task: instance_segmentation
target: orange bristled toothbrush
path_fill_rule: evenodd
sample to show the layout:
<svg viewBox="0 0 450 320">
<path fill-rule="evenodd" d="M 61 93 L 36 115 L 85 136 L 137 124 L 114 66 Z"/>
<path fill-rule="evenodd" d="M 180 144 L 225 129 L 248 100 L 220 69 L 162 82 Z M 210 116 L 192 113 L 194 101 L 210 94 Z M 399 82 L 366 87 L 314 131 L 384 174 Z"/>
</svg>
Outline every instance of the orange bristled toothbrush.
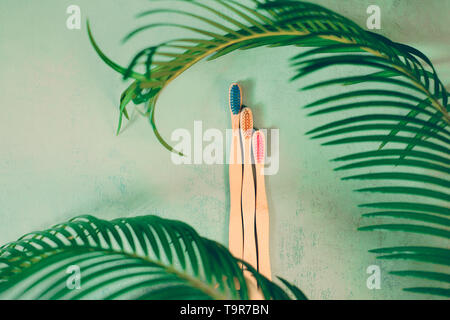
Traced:
<svg viewBox="0 0 450 320">
<path fill-rule="evenodd" d="M 239 127 L 240 119 L 239 113 L 242 105 L 242 92 L 241 88 L 238 84 L 234 83 L 230 86 L 229 93 L 229 103 L 231 115 L 232 133 L 232 137 L 230 153 L 229 174 L 230 196 L 230 210 L 229 233 L 229 250 L 236 258 L 243 259 L 243 231 L 241 205 L 242 175 L 242 157 Z"/>
<path fill-rule="evenodd" d="M 242 192 L 242 206 L 244 235 L 244 260 L 256 269 L 257 267 L 257 258 L 255 232 L 255 189 L 252 164 L 251 158 L 252 152 L 251 146 L 253 129 L 253 119 L 251 110 L 248 108 L 242 108 L 240 115 L 240 123 L 244 158 Z M 247 278 L 250 283 L 250 285 L 256 287 L 256 280 L 247 272 Z"/>
<path fill-rule="evenodd" d="M 265 152 L 265 138 L 262 131 L 258 130 L 253 135 L 253 153 L 255 161 L 256 177 L 256 233 L 258 252 L 258 271 L 267 278 L 271 280 L 271 272 L 269 248 L 269 216 L 268 205 L 265 188 L 264 166 Z"/>
</svg>

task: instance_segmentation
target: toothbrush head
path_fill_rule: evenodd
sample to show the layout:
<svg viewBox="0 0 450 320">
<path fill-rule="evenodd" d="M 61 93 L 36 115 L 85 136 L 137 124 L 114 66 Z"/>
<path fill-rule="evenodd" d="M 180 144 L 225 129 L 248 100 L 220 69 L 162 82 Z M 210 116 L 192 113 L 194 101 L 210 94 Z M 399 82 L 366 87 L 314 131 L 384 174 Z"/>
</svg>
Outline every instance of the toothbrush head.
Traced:
<svg viewBox="0 0 450 320">
<path fill-rule="evenodd" d="M 264 164 L 265 150 L 265 139 L 264 134 L 260 129 L 253 134 L 253 143 L 252 141 L 254 157 L 257 164 Z"/>
<path fill-rule="evenodd" d="M 240 117 L 240 125 L 242 132 L 242 136 L 246 139 L 250 139 L 252 135 L 253 127 L 253 117 L 250 108 L 245 107 L 241 110 Z"/>
<path fill-rule="evenodd" d="M 231 113 L 234 115 L 238 115 L 240 111 L 242 104 L 242 90 L 239 84 L 235 83 L 232 83 L 229 89 L 229 102 Z"/>
</svg>

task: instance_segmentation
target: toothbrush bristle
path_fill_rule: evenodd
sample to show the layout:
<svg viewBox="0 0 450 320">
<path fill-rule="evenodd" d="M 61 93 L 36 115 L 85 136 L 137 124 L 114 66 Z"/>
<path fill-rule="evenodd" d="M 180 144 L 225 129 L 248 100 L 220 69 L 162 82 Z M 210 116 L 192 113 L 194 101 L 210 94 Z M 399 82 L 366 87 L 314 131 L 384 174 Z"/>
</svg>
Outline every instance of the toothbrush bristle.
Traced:
<svg viewBox="0 0 450 320">
<path fill-rule="evenodd" d="M 242 133 L 245 138 L 249 138 L 252 136 L 253 126 L 253 119 L 251 111 L 249 108 L 243 108 L 241 112 L 240 121 L 240 126 L 242 130 Z"/>
<path fill-rule="evenodd" d="M 258 163 L 264 163 L 265 150 L 264 149 L 265 145 L 265 141 L 263 132 L 259 130 L 258 129 L 253 136 L 253 140 L 254 156 L 257 164 Z"/>
<path fill-rule="evenodd" d="M 242 104 L 242 95 L 241 88 L 238 84 L 234 83 L 230 86 L 229 93 L 229 103 L 232 114 L 235 115 L 239 114 Z"/>
</svg>

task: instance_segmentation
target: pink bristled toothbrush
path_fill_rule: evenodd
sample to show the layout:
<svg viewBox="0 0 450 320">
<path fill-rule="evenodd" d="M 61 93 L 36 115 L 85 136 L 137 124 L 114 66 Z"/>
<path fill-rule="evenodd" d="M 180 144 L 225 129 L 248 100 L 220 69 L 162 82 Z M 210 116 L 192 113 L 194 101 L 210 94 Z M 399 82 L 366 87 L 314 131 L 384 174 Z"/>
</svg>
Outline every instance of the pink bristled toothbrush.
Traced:
<svg viewBox="0 0 450 320">
<path fill-rule="evenodd" d="M 265 188 L 264 163 L 265 157 L 265 138 L 262 131 L 258 130 L 253 135 L 253 153 L 255 161 L 256 177 L 256 233 L 258 252 L 258 271 L 263 275 L 271 280 L 270 252 L 269 249 L 269 214 L 268 205 Z"/>
</svg>

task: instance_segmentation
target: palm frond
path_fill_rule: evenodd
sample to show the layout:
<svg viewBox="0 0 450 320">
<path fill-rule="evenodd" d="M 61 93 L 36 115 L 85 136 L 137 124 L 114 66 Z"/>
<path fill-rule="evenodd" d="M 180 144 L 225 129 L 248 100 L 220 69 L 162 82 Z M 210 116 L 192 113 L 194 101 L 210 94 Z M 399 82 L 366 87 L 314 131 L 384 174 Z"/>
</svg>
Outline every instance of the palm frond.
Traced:
<svg viewBox="0 0 450 320">
<path fill-rule="evenodd" d="M 126 78 L 135 80 L 122 95 L 119 118 L 126 114 L 126 105 L 131 101 L 138 103 L 145 102 L 150 122 L 158 140 L 169 150 L 175 151 L 159 134 L 154 118 L 157 99 L 167 85 L 191 66 L 204 59 L 212 60 L 236 50 L 245 50 L 262 46 L 273 47 L 287 46 L 314 47 L 295 56 L 290 60 L 296 72 L 291 81 L 337 66 L 361 67 L 361 74 L 333 78 L 306 86 L 302 91 L 339 85 L 349 89 L 364 83 L 365 88 L 323 98 L 306 106 L 310 116 L 333 115 L 343 118 L 322 125 L 309 132 L 316 139 L 332 138 L 322 145 L 375 144 L 376 148 L 338 157 L 335 161 L 346 163 L 335 169 L 341 171 L 358 169 L 366 171 L 361 174 L 346 176 L 343 180 L 357 180 L 363 183 L 375 181 L 388 184 L 375 187 L 371 186 L 358 189 L 359 192 L 377 192 L 380 196 L 417 197 L 413 200 L 385 201 L 363 204 L 359 207 L 389 210 L 382 212 L 366 212 L 363 217 L 370 218 L 407 219 L 410 223 L 386 223 L 363 226 L 360 230 L 383 230 L 418 233 L 428 236 L 442 238 L 448 248 L 449 233 L 447 216 L 449 212 L 450 136 L 447 92 L 430 60 L 417 49 L 390 40 L 378 34 L 366 31 L 348 19 L 319 5 L 298 1 L 254 1 L 254 9 L 236 1 L 212 0 L 203 2 L 179 0 L 190 4 L 192 8 L 207 11 L 211 18 L 183 10 L 172 13 L 186 15 L 209 26 L 204 29 L 178 24 L 164 24 L 192 32 L 194 37 L 175 39 L 141 50 L 126 69 L 111 61 L 101 51 L 95 42 L 89 28 L 89 35 L 94 48 L 105 62 Z M 441 287 L 405 288 L 412 292 L 448 295 L 448 274 L 439 276 Z M 163 24 L 148 24 L 130 32 L 126 40 L 146 30 L 159 27 Z M 158 13 L 154 10 L 142 13 L 143 18 Z M 411 255 L 410 259 L 428 263 L 420 259 L 421 255 Z M 414 270 L 416 276 L 425 275 L 424 270 Z M 167 49 L 179 50 L 169 55 Z M 355 112 L 354 116 L 348 117 L 348 112 Z M 433 277 L 427 274 L 426 279 Z"/>
<path fill-rule="evenodd" d="M 287 291 L 261 275 L 253 268 L 247 264 L 234 258 L 225 247 L 213 241 L 201 237 L 191 227 L 179 221 L 165 219 L 155 216 L 142 216 L 130 218 L 123 218 L 107 221 L 86 215 L 75 218 L 44 231 L 34 232 L 25 235 L 16 241 L 0 247 L 0 297 L 19 299 L 83 299 L 92 297 L 109 299 L 248 299 L 248 291 L 242 268 L 248 269 L 255 278 L 266 299 L 290 299 L 289 291 L 296 298 L 305 298 L 299 289 L 284 280 L 281 281 L 287 286 Z M 79 267 L 81 272 L 81 289 L 75 290 L 66 285 L 67 275 L 65 270 L 74 265 Z"/>
</svg>

